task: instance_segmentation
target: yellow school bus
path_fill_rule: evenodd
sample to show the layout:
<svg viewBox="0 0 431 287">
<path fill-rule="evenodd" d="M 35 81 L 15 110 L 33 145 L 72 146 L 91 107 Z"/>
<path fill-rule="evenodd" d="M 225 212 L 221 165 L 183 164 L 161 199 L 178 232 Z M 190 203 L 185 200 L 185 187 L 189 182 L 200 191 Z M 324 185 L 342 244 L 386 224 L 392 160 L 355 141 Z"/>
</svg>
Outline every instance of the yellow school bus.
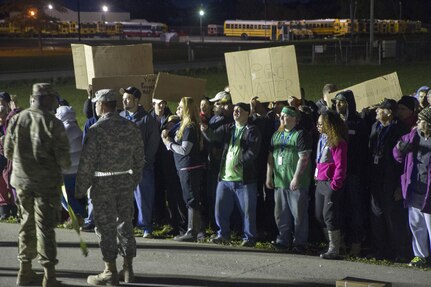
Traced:
<svg viewBox="0 0 431 287">
<path fill-rule="evenodd" d="M 342 36 L 346 34 L 348 23 L 347 21 L 343 22 L 343 28 L 341 27 L 339 19 L 317 19 L 315 20 L 304 20 L 305 26 L 307 29 L 311 30 L 316 37 L 335 36 Z"/>
<path fill-rule="evenodd" d="M 246 40 L 250 38 L 260 38 L 273 40 L 277 40 L 281 38 L 283 26 L 281 21 L 275 21 L 253 20 L 226 20 L 224 23 L 224 35 L 227 37 L 239 37 L 242 39 Z"/>
</svg>

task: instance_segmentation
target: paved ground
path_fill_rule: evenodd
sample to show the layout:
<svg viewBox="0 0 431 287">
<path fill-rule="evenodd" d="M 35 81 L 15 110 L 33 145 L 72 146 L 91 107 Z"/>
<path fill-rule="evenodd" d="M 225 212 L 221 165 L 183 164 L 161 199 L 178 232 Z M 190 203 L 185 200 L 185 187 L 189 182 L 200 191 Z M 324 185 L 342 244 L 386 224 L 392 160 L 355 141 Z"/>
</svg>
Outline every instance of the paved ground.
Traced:
<svg viewBox="0 0 431 287">
<path fill-rule="evenodd" d="M 327 261 L 316 257 L 275 253 L 257 250 L 252 248 L 236 248 L 211 244 L 179 243 L 169 240 L 161 240 L 137 238 L 138 254 L 134 264 L 138 282 L 122 286 L 238 286 L 242 287 L 271 286 L 334 286 L 336 280 L 346 277 L 356 277 L 389 282 L 396 286 L 431 286 L 431 272 L 405 268 L 380 266 L 344 261 Z M 85 258 L 81 254 L 76 233 L 71 230 L 57 229 L 58 253 L 59 264 L 57 266 L 59 280 L 66 286 L 87 286 L 86 279 L 88 275 L 97 273 L 102 270 L 103 265 L 96 235 L 91 233 L 84 233 L 83 236 L 89 247 L 89 255 Z M 18 224 L 0 223 L 0 286 L 14 286 L 19 263 L 16 258 L 17 252 L 17 244 Z M 35 261 L 34 266 L 37 272 L 42 272 L 40 265 Z M 119 261 L 116 266 L 121 266 Z"/>
</svg>

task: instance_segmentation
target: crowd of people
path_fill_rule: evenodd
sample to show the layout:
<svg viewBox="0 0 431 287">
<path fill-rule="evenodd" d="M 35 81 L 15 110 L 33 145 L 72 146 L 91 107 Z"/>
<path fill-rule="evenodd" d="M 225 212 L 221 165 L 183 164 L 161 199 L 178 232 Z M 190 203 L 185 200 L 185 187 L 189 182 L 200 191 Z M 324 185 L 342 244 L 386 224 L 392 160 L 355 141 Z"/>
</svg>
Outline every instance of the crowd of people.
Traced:
<svg viewBox="0 0 431 287">
<path fill-rule="evenodd" d="M 207 227 L 217 231 L 209 240 L 215 244 L 229 243 L 233 231 L 240 234 L 243 247 L 253 247 L 260 240 L 269 240 L 274 248 L 291 253 L 306 254 L 310 242 L 326 239 L 329 246 L 319 256 L 324 259 L 339 259 L 344 254 L 405 262 L 417 267 L 430 266 L 431 232 L 431 140 L 431 90 L 424 85 L 414 95 L 404 96 L 400 100 L 386 99 L 377 105 L 357 111 L 354 93 L 349 90 L 338 92 L 332 100 L 327 97 L 338 89 L 335 84 L 325 84 L 321 97 L 316 103 L 305 100 L 304 94 L 280 102 L 262 103 L 256 97 L 247 102 L 233 103 L 228 87 L 211 98 L 195 99 L 183 96 L 174 114 L 163 99 L 153 99 L 153 108 L 148 112 L 140 104 L 142 93 L 137 87 L 121 88 L 122 110 L 117 111 L 117 91 L 105 89 L 93 92 L 90 87 L 84 109 L 87 118 L 83 133 L 77 124 L 75 111 L 47 83 L 33 85 L 30 108 L 22 111 L 7 92 L 0 92 L 0 121 L 4 138 L 1 142 L 0 213 L 1 217 L 18 216 L 21 224 L 19 239 L 19 258 L 21 265 L 16 285 L 25 285 L 35 279 L 30 263 L 38 254 L 45 271 L 43 286 L 55 286 L 56 251 L 54 228 L 61 201 L 64 209 L 72 208 L 83 231 L 94 231 L 98 234 L 105 267 L 103 273 L 88 277 L 88 283 L 95 285 L 118 285 L 119 280 L 134 282 L 133 263 L 137 248 L 132 227 L 140 228 L 144 238 L 154 238 L 153 225 L 169 224 L 175 241 L 199 241 L 205 238 Z M 122 271 L 118 272 L 115 263 L 118 253 L 124 258 Z M 64 184 L 64 197 L 58 190 Z"/>
</svg>

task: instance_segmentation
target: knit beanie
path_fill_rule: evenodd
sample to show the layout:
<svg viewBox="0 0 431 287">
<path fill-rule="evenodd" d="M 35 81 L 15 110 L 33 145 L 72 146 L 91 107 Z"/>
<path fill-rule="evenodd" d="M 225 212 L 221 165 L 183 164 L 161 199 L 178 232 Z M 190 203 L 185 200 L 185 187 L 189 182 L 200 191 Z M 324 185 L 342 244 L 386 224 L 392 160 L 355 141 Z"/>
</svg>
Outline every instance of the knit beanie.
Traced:
<svg viewBox="0 0 431 287">
<path fill-rule="evenodd" d="M 418 118 L 421 120 L 425 121 L 427 124 L 431 126 L 431 108 L 427 108 L 423 109 L 418 115 Z"/>
</svg>

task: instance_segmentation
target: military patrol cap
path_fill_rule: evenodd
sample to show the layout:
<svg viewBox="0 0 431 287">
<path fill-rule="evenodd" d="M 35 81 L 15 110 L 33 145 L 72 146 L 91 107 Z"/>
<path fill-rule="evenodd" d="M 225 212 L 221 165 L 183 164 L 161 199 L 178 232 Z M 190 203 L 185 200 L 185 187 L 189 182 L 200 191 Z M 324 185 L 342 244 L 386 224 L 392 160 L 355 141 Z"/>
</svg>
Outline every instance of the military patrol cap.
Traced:
<svg viewBox="0 0 431 287">
<path fill-rule="evenodd" d="M 105 102 L 116 101 L 117 99 L 117 95 L 115 91 L 111 89 L 101 89 L 103 90 L 99 90 L 95 93 L 95 97 L 92 100 L 92 102 L 96 102 L 100 101 L 101 102 Z"/>
<path fill-rule="evenodd" d="M 49 83 L 34 83 L 32 89 L 32 95 L 33 97 L 46 96 L 56 96 L 58 95 L 56 91 L 54 90 L 52 85 Z"/>
</svg>

